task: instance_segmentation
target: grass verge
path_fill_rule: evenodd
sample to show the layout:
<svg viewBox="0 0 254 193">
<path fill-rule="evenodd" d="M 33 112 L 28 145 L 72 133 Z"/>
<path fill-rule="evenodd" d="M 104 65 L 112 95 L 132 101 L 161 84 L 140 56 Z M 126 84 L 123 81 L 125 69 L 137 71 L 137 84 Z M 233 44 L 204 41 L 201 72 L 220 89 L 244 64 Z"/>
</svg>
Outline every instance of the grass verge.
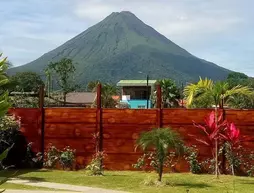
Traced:
<svg viewBox="0 0 254 193">
<path fill-rule="evenodd" d="M 153 193 L 154 192 L 164 193 L 168 192 L 181 193 L 189 191 L 189 193 L 219 193 L 217 192 L 224 193 L 235 193 L 239 192 L 244 193 L 249 193 L 254 192 L 254 178 L 244 177 L 240 177 L 221 175 L 219 179 L 217 179 L 212 175 L 195 175 L 187 173 L 175 174 L 164 174 L 163 179 L 165 185 L 145 185 L 144 181 L 145 182 L 153 180 L 157 180 L 157 174 L 155 173 L 136 172 L 126 171 L 106 171 L 104 176 L 87 176 L 84 171 L 73 172 L 69 171 L 42 170 L 32 171 L 23 170 L 16 172 L 16 177 L 23 179 L 32 180 L 52 182 L 87 186 L 104 188 L 108 189 L 121 190 L 131 192 Z M 4 172 L 0 172 L 1 176 L 6 176 L 7 178 L 9 174 L 8 170 Z"/>
</svg>

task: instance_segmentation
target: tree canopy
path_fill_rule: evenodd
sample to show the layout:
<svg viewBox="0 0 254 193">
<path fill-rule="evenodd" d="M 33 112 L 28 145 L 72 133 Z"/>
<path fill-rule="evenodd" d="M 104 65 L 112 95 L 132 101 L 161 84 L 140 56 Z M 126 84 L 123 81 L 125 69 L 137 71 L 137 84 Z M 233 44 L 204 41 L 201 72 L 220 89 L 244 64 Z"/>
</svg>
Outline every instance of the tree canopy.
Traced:
<svg viewBox="0 0 254 193">
<path fill-rule="evenodd" d="M 63 93 L 64 103 L 66 103 L 66 96 L 68 93 L 73 91 L 79 87 L 75 82 L 74 74 L 76 70 L 72 60 L 67 58 L 64 58 L 57 62 L 52 62 L 48 65 L 48 69 L 54 73 L 55 74 L 58 86 L 60 87 Z"/>
<path fill-rule="evenodd" d="M 20 72 L 10 78 L 10 82 L 12 85 L 12 87 L 15 86 L 15 87 L 11 89 L 15 90 L 13 91 L 26 92 L 38 92 L 40 86 L 44 84 L 43 80 L 41 79 L 40 75 L 34 72 Z"/>
</svg>

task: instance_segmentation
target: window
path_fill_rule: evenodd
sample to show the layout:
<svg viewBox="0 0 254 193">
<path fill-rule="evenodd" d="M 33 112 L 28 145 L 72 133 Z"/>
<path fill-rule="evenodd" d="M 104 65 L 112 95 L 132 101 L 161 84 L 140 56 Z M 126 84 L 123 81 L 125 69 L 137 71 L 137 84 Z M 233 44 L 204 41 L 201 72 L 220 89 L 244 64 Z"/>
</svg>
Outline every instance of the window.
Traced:
<svg viewBox="0 0 254 193">
<path fill-rule="evenodd" d="M 145 109 L 147 107 L 144 105 L 138 105 L 138 109 Z"/>
</svg>

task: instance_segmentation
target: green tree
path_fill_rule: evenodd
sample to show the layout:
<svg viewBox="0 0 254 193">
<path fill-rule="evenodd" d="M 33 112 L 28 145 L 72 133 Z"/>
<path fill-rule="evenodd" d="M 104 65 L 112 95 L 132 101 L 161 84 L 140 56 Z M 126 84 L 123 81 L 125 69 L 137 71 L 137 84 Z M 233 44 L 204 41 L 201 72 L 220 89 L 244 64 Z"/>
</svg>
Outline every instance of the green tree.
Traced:
<svg viewBox="0 0 254 193">
<path fill-rule="evenodd" d="M 250 78 L 246 75 L 242 73 L 233 72 L 228 75 L 227 81 L 231 89 L 232 88 L 235 86 L 240 85 L 247 86 L 253 89 L 254 87 L 254 79 L 252 78 Z M 254 96 L 252 97 L 248 97 L 240 94 L 234 97 L 229 99 L 228 106 L 229 106 L 233 108 L 237 108 L 252 109 L 254 108 Z"/>
<path fill-rule="evenodd" d="M 72 60 L 67 58 L 63 58 L 63 59 L 57 62 L 52 62 L 48 65 L 48 69 L 56 75 L 57 79 L 57 83 L 58 85 L 61 89 L 63 93 L 64 104 L 66 104 L 66 96 L 68 93 L 73 91 L 78 88 L 78 85 L 76 83 L 75 85 L 74 74 L 76 70 Z"/>
<path fill-rule="evenodd" d="M 243 73 L 237 72 L 233 72 L 229 74 L 226 80 L 228 83 L 230 88 L 231 88 L 238 85 L 247 85 L 248 83 L 249 77 Z"/>
<path fill-rule="evenodd" d="M 172 149 L 174 149 L 177 153 L 181 153 L 183 150 L 183 143 L 181 139 L 180 138 L 179 134 L 169 128 L 157 128 L 159 129 L 154 129 L 150 131 L 141 134 L 136 143 L 138 148 L 139 146 L 143 151 L 147 151 L 152 148 L 155 152 L 156 160 L 158 160 L 158 171 L 157 171 L 159 176 L 158 180 L 161 181 L 162 179 L 163 170 L 164 162 L 166 161 L 167 157 Z"/>
<path fill-rule="evenodd" d="M 10 83 L 14 86 L 15 84 L 15 88 L 13 88 L 14 91 L 23 92 L 38 92 L 41 85 L 45 84 L 44 83 L 39 74 L 38 74 L 34 72 L 20 72 L 15 75 L 11 77 L 10 78 Z"/>
<path fill-rule="evenodd" d="M 115 108 L 117 104 L 117 101 L 114 100 L 113 97 L 114 96 L 119 94 L 118 88 L 114 85 L 108 83 L 104 83 L 103 85 L 102 83 L 101 96 L 101 102 L 102 108 Z M 96 92 L 97 87 L 96 86 L 93 90 L 93 92 Z M 96 100 L 95 103 L 96 105 Z"/>
<path fill-rule="evenodd" d="M 94 93 L 95 89 L 100 82 L 101 81 L 97 80 L 95 81 L 90 81 L 87 85 L 87 91 L 93 92 L 91 91 L 93 91 Z"/>
<path fill-rule="evenodd" d="M 218 124 L 218 110 L 217 112 L 218 107 L 223 108 L 224 104 L 228 103 L 230 99 L 238 95 L 249 96 L 253 95 L 253 93 L 252 89 L 246 86 L 244 86 L 238 85 L 230 89 L 229 83 L 225 82 L 218 82 L 214 83 L 212 80 L 200 78 L 199 82 L 195 84 L 190 84 L 185 87 L 184 92 L 186 99 L 187 106 L 190 106 L 195 100 L 199 99 L 204 96 L 209 98 L 211 102 L 211 105 L 215 105 L 215 123 Z M 215 173 L 218 178 L 218 143 L 216 139 L 215 144 L 215 154 L 216 152 L 215 159 Z"/>
<path fill-rule="evenodd" d="M 170 79 L 162 79 L 164 80 L 159 80 L 158 83 L 160 84 L 162 92 L 162 104 L 164 108 L 168 108 L 177 107 L 179 106 L 179 101 L 181 98 L 180 90 L 179 89 L 176 85 L 174 81 Z"/>
</svg>

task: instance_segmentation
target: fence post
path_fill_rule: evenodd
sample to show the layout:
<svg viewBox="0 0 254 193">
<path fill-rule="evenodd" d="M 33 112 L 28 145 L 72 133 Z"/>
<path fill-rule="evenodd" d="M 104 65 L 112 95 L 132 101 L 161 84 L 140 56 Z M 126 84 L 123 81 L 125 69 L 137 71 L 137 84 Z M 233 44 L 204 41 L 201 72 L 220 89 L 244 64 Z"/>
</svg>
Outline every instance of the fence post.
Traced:
<svg viewBox="0 0 254 193">
<path fill-rule="evenodd" d="M 45 130 L 45 118 L 44 103 L 45 89 L 44 91 L 45 86 L 43 85 L 40 86 L 39 95 L 39 107 L 41 114 L 41 146 L 42 160 L 44 160 L 44 151 L 45 143 L 44 139 L 45 135 L 44 128 Z M 42 166 L 43 168 L 43 165 Z"/>
<path fill-rule="evenodd" d="M 157 98 L 156 102 L 157 114 L 157 124 L 158 128 L 161 128 L 162 126 L 162 110 L 161 106 L 162 102 L 162 97 L 161 88 L 160 84 L 157 84 L 157 89 L 156 87 L 157 91 L 156 94 L 157 94 L 156 98 Z"/>
<path fill-rule="evenodd" d="M 97 111 L 97 131 L 99 131 L 99 151 L 103 151 L 103 132 L 102 119 L 102 115 L 101 100 L 101 89 L 102 87 L 100 83 L 97 86 L 97 99 L 96 103 Z"/>
</svg>

